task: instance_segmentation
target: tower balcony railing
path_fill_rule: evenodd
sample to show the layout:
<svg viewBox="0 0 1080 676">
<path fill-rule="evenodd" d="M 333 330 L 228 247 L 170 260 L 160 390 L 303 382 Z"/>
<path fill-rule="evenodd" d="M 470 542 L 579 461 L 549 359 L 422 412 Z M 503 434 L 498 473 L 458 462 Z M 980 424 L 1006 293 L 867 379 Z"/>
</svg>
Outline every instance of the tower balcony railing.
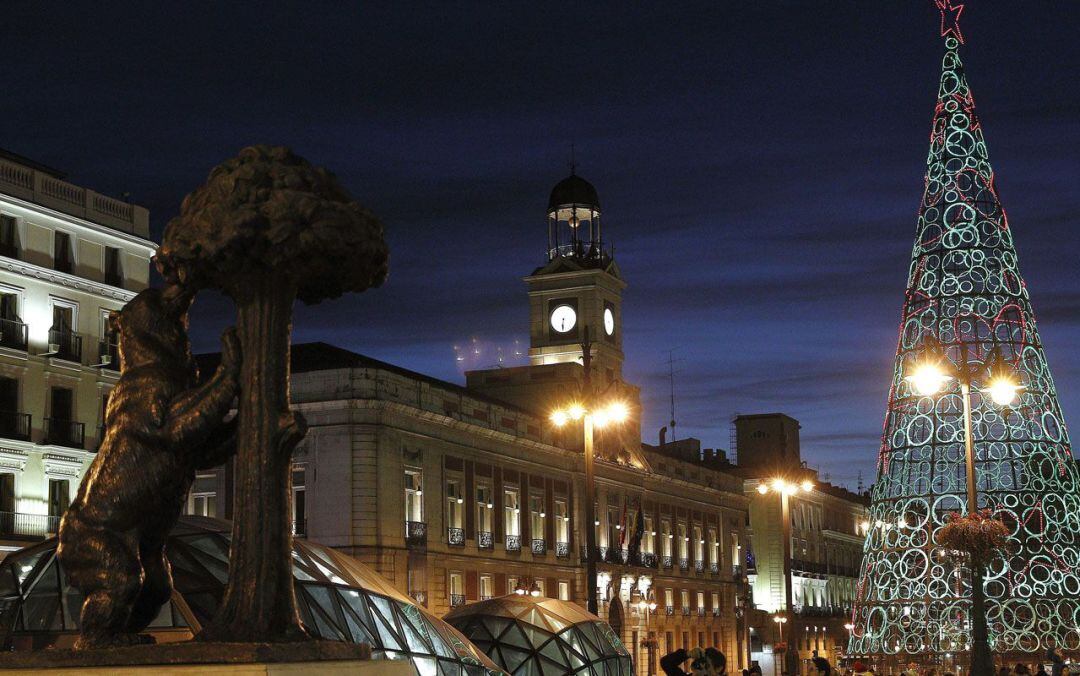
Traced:
<svg viewBox="0 0 1080 676">
<path fill-rule="evenodd" d="M 26 324 L 14 319 L 0 319 L 0 346 L 22 351 L 27 350 L 28 340 L 28 328 Z"/>
<path fill-rule="evenodd" d="M 3 511 L 0 515 L 0 535 L 11 536 L 21 536 L 37 538 L 44 538 L 57 533 L 61 517 L 57 516 Z"/>
<path fill-rule="evenodd" d="M 51 328 L 48 333 L 48 346 L 46 355 L 69 361 L 82 363 L 83 336 L 68 329 Z"/>
<path fill-rule="evenodd" d="M 405 521 L 405 535 L 406 545 L 411 548 L 421 548 L 426 547 L 427 541 L 426 522 L 410 521 Z"/>
<path fill-rule="evenodd" d="M 83 448 L 85 441 L 85 423 L 59 418 L 45 418 L 45 444 L 74 448 Z"/>
<path fill-rule="evenodd" d="M 12 411 L 0 411 L 0 437 L 17 440 L 28 441 L 30 440 L 32 418 L 30 414 Z"/>
</svg>

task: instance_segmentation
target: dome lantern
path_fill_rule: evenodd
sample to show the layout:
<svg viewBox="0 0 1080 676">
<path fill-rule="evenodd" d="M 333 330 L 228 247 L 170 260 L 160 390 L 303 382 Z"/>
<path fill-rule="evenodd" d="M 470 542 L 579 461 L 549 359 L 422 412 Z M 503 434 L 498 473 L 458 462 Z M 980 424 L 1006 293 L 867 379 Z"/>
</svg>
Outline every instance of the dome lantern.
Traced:
<svg viewBox="0 0 1080 676">
<path fill-rule="evenodd" d="M 550 194 L 547 213 L 549 230 L 548 257 L 549 261 L 561 256 L 574 258 L 583 261 L 604 258 L 600 226 L 600 202 L 596 188 L 588 181 L 573 172 L 555 185 Z"/>
</svg>

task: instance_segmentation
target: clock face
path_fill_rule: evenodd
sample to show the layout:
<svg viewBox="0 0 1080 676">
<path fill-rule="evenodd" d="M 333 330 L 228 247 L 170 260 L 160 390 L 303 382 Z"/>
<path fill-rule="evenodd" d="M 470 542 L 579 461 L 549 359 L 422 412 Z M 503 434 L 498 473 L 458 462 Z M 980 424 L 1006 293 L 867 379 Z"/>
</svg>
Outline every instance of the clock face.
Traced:
<svg viewBox="0 0 1080 676">
<path fill-rule="evenodd" d="M 613 335 L 615 328 L 615 322 L 612 310 L 611 308 L 605 308 L 603 316 L 603 323 L 605 332 L 609 336 Z"/>
<path fill-rule="evenodd" d="M 576 313 L 573 307 L 569 305 L 560 305 L 551 312 L 550 319 L 551 328 L 558 333 L 566 333 L 574 329 L 576 322 Z"/>
</svg>

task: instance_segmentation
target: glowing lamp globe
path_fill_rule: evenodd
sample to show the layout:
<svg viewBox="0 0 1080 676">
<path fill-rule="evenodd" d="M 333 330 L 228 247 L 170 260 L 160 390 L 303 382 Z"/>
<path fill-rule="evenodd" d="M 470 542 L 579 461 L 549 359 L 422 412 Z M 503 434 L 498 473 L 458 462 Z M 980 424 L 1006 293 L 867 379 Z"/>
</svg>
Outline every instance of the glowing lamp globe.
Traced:
<svg viewBox="0 0 1080 676">
<path fill-rule="evenodd" d="M 1005 406 L 1012 404 L 1016 398 L 1018 391 L 1022 388 L 1007 378 L 1002 377 L 994 380 L 991 384 L 987 391 L 990 395 L 991 399 L 998 405 Z"/>
<path fill-rule="evenodd" d="M 918 367 L 914 373 L 906 378 L 910 383 L 918 394 L 922 396 L 931 396 L 939 392 L 950 377 L 943 372 L 937 365 L 931 364 L 925 364 Z"/>
</svg>

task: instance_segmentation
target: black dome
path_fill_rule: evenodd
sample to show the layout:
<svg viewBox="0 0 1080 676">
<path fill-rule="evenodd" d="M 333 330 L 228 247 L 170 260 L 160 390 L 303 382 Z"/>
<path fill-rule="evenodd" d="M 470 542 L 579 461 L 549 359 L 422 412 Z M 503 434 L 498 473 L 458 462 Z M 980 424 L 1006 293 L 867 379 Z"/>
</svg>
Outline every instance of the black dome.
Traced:
<svg viewBox="0 0 1080 676">
<path fill-rule="evenodd" d="M 599 211 L 600 205 L 597 191 L 591 183 L 575 174 L 571 175 L 559 182 L 552 190 L 549 200 L 548 210 L 551 211 L 563 205 L 573 204 L 592 207 Z"/>
</svg>

